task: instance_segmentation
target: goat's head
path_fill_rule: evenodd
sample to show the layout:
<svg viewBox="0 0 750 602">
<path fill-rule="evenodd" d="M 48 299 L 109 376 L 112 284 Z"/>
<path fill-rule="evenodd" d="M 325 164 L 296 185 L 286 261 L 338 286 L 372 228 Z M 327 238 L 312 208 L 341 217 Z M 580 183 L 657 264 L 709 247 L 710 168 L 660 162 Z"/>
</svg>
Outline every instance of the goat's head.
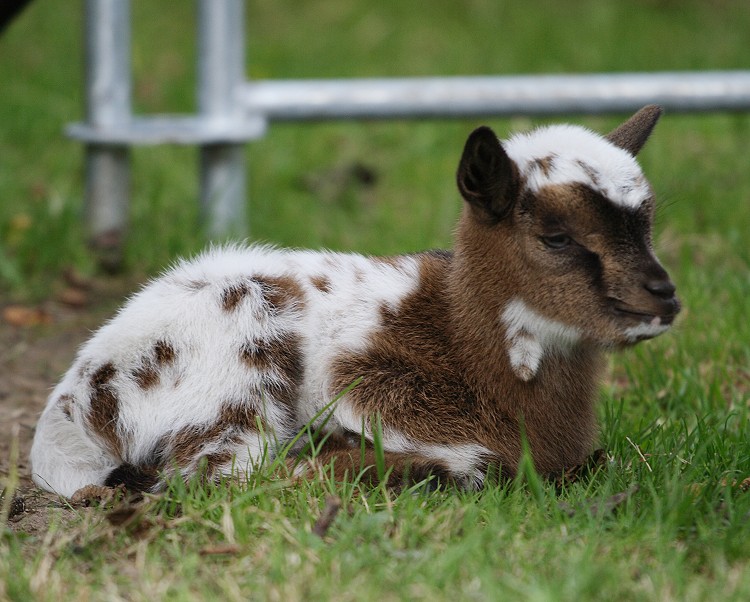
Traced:
<svg viewBox="0 0 750 602">
<path fill-rule="evenodd" d="M 495 249 L 483 249 L 483 270 L 501 272 L 497 284 L 514 287 L 512 299 L 535 316 L 567 328 L 566 332 L 606 345 L 625 346 L 666 331 L 680 309 L 673 283 L 653 253 L 651 235 L 654 207 L 653 192 L 635 159 L 661 114 L 660 108 L 648 105 L 605 138 L 577 126 L 551 126 L 517 136 L 502 144 L 488 127 L 481 127 L 471 134 L 466 144 L 457 175 L 459 189 L 468 205 L 465 220 L 469 220 L 471 232 Z M 504 265 L 492 266 L 495 259 Z"/>
</svg>

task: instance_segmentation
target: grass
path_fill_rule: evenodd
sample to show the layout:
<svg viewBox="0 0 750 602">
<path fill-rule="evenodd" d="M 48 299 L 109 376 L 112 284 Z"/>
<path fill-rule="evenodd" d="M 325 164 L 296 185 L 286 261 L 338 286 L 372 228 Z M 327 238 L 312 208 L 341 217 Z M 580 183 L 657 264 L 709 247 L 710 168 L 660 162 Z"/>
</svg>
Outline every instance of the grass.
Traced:
<svg viewBox="0 0 750 602">
<path fill-rule="evenodd" d="M 747 414 L 750 397 L 750 327 L 746 315 L 750 290 L 750 178 L 746 160 L 750 117 L 740 114 L 665 116 L 639 159 L 661 200 L 657 230 L 658 251 L 676 281 L 686 308 L 674 332 L 613 359 L 611 374 L 601 393 L 602 442 L 613 461 L 593 477 L 572 484 L 561 493 L 532 477 L 474 494 L 449 491 L 394 494 L 321 479 L 294 485 L 264 470 L 246 487 L 172 487 L 166 495 L 148 501 L 130 526 L 113 526 L 107 510 L 77 509 L 73 522 L 61 518 L 39 539 L 5 533 L 0 544 L 0 599 L 271 599 L 393 600 L 397 599 L 686 600 L 750 598 L 750 495 L 734 484 L 750 475 Z M 750 63 L 750 14 L 744 0 L 528 2 L 435 1 L 428 3 L 283 0 L 248 4 L 249 77 L 311 77 L 744 68 Z M 476 120 L 272 126 L 267 137 L 248 146 L 251 238 L 280 244 L 391 253 L 448 245 L 460 204 L 452 179 L 463 141 Z M 94 274 L 82 225 L 82 154 L 77 144 L 62 137 L 62 125 L 81 118 L 81 16 L 78 10 L 60 11 L 52 0 L 37 0 L 0 39 L 0 294 L 0 299 L 33 302 L 51 295 L 67 267 Z M 127 268 L 134 279 L 156 272 L 179 254 L 192 253 L 203 244 L 197 225 L 197 155 L 192 148 L 136 149 Z M 193 110 L 193 17 L 183 3 L 135 1 L 134 104 L 140 113 Z M 323 539 L 311 531 L 331 494 L 341 499 L 343 507 Z M 530 119 L 487 120 L 501 135 L 533 125 Z M 592 507 L 637 485 L 615 512 L 595 512 Z M 617 124 L 620 117 L 573 119 L 603 132 Z M 345 175 L 359 163 L 376 176 L 371 186 Z"/>
<path fill-rule="evenodd" d="M 0 563 L 14 578 L 7 583 L 18 588 L 18 600 L 31 590 L 42 599 L 69 599 L 87 592 L 104 597 L 117 593 L 132 600 L 161 598 L 186 599 L 226 598 L 374 600 L 383 599 L 713 599 L 718 588 L 727 599 L 743 599 L 750 589 L 745 563 L 748 554 L 747 525 L 750 497 L 730 485 L 731 477 L 748 472 L 748 457 L 740 452 L 745 429 L 702 422 L 692 427 L 679 423 L 631 432 L 648 455 L 645 463 L 621 434 L 606 442 L 616 461 L 585 483 L 574 484 L 561 494 L 544 485 L 535 493 L 525 480 L 475 494 L 447 491 L 434 493 L 408 492 L 398 496 L 380 488 L 372 490 L 322 479 L 293 485 L 273 477 L 273 470 L 260 471 L 247 487 L 173 484 L 166 494 L 147 501 L 123 528 L 100 512 L 83 512 L 76 523 L 55 526 L 28 562 L 21 563 L 20 542 L 10 540 L 9 553 Z M 312 531 L 330 495 L 340 498 L 344 507 L 322 538 Z M 637 482 L 639 489 L 613 514 L 596 514 L 597 502 Z M 561 508 L 561 501 L 578 510 L 571 516 Z M 730 477 L 725 484 L 715 478 L 717 473 Z"/>
</svg>

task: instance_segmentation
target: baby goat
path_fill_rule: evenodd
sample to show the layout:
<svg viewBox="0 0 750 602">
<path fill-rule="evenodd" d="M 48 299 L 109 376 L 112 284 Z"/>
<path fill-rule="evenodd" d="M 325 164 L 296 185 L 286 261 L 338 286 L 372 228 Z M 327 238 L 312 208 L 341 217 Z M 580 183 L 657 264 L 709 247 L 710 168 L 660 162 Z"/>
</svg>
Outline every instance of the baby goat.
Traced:
<svg viewBox="0 0 750 602">
<path fill-rule="evenodd" d="M 594 405 L 606 350 L 625 347 L 666 332 L 679 310 L 674 286 L 652 251 L 653 193 L 635 159 L 662 111 L 648 105 L 605 138 L 580 127 L 563 125 L 542 128 L 501 143 L 488 127 L 480 127 L 468 137 L 456 178 L 465 203 L 453 250 L 380 258 L 328 252 L 286 251 L 257 246 L 214 249 L 174 267 L 136 295 L 82 347 L 73 366 L 53 392 L 38 424 L 31 456 L 35 482 L 66 497 L 88 483 L 157 491 L 167 474 L 216 476 L 251 471 L 263 457 L 271 457 L 311 420 L 326 434 L 317 462 L 332 462 L 337 477 L 376 464 L 372 440 L 378 424 L 391 484 L 432 476 L 478 488 L 491 466 L 510 476 L 516 472 L 525 436 L 538 472 L 550 475 L 582 462 L 592 450 L 596 432 Z M 332 405 L 326 422 L 325 406 L 360 378 L 360 382 Z M 305 474 L 310 465 L 301 461 L 296 474 Z"/>
</svg>

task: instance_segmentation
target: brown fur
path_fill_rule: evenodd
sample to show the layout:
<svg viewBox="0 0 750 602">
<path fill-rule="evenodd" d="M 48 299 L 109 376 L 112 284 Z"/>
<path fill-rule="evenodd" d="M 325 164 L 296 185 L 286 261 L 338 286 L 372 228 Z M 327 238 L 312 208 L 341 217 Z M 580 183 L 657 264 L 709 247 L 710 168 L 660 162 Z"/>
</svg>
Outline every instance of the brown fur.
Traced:
<svg viewBox="0 0 750 602">
<path fill-rule="evenodd" d="M 332 475 L 336 481 L 352 480 L 359 477 L 362 484 L 373 485 L 379 482 L 376 454 L 371 444 L 367 444 L 364 449 L 353 446 L 343 437 L 331 433 L 320 447 L 317 454 L 307 461 L 306 476 L 313 474 Z M 438 461 L 426 459 L 416 454 L 384 452 L 383 459 L 388 474 L 386 484 L 390 488 L 397 490 L 409 485 L 429 479 L 432 487 L 442 484 L 456 483 L 447 466 Z M 291 469 L 300 462 L 300 458 L 293 458 L 287 461 Z"/>
<path fill-rule="evenodd" d="M 303 359 L 301 349 L 301 341 L 297 335 L 288 334 L 284 337 L 263 341 L 256 341 L 248 342 L 240 349 L 240 356 L 247 365 L 262 372 L 274 372 L 275 378 L 267 378 L 260 396 L 267 395 L 289 407 L 293 407 L 298 395 L 299 388 L 303 374 Z"/>
<path fill-rule="evenodd" d="M 144 389 L 149 389 L 157 385 L 159 381 L 159 374 L 154 367 L 148 358 L 143 358 L 141 366 L 133 370 L 132 375 L 138 386 Z"/>
<path fill-rule="evenodd" d="M 173 347 L 169 343 L 159 340 L 154 347 L 154 353 L 156 365 L 160 367 L 172 363 L 176 357 L 176 353 Z"/>
<path fill-rule="evenodd" d="M 263 297 L 271 307 L 279 309 L 288 309 L 294 306 L 301 308 L 304 307 L 305 293 L 301 286 L 294 278 L 286 276 L 262 276 L 254 279 L 261 284 Z"/>
<path fill-rule="evenodd" d="M 600 175 L 594 168 L 584 161 L 578 159 L 577 163 L 589 177 L 592 183 L 596 186 L 600 186 Z"/>
<path fill-rule="evenodd" d="M 248 283 L 240 283 L 227 287 L 222 294 L 222 307 L 228 312 L 234 311 L 242 300 L 246 296 L 251 292 L 247 284 Z"/>
<path fill-rule="evenodd" d="M 101 438 L 109 450 L 117 456 L 120 456 L 122 445 L 118 432 L 119 401 L 113 389 L 109 384 L 116 374 L 116 369 L 112 363 L 106 363 L 96 370 L 92 375 L 90 379 L 91 392 L 90 407 L 87 419 L 90 429 Z"/>
<path fill-rule="evenodd" d="M 252 404 L 243 401 L 236 403 L 227 403 L 222 406 L 219 417 L 214 423 L 207 425 L 194 425 L 186 427 L 160 440 L 155 447 L 152 461 L 148 467 L 147 473 L 173 469 L 182 470 L 198 461 L 204 464 L 203 473 L 208 480 L 218 475 L 219 468 L 231 461 L 237 446 L 241 444 L 244 435 L 250 432 L 257 432 L 259 428 L 268 429 L 260 413 L 256 412 Z M 218 450 L 206 453 L 209 447 L 217 446 Z"/>
<path fill-rule="evenodd" d="M 326 293 L 330 292 L 332 287 L 330 279 L 325 276 L 318 276 L 311 278 L 311 282 L 314 287 L 321 292 Z"/>
<path fill-rule="evenodd" d="M 553 169 L 555 160 L 557 158 L 554 154 L 536 159 L 532 162 L 535 167 L 541 170 L 543 174 L 548 178 Z"/>
<path fill-rule="evenodd" d="M 182 282 L 183 286 L 188 289 L 196 292 L 202 290 L 210 284 L 204 280 L 191 280 L 186 282 Z"/>
<path fill-rule="evenodd" d="M 141 360 L 141 365 L 132 371 L 132 375 L 138 385 L 144 389 L 149 389 L 154 387 L 159 383 L 160 377 L 160 371 L 162 367 L 173 363 L 176 357 L 176 353 L 173 347 L 166 342 L 159 340 L 154 346 L 150 356 L 144 356 Z"/>
<path fill-rule="evenodd" d="M 298 282 L 289 276 L 258 276 L 245 281 L 241 281 L 228 286 L 222 293 L 222 305 L 225 311 L 231 312 L 235 310 L 245 297 L 253 293 L 253 285 L 259 286 L 261 290 L 261 295 L 268 306 L 275 309 L 287 309 L 295 305 L 300 308 L 304 306 L 304 291 Z"/>
<path fill-rule="evenodd" d="M 513 375 L 508 364 L 504 341 L 496 326 L 502 300 L 496 298 L 498 290 L 474 286 L 469 289 L 477 295 L 468 295 L 464 286 L 451 281 L 461 280 L 448 261 L 425 256 L 423 260 L 420 290 L 403 301 L 397 313 L 383 310 L 383 327 L 365 353 L 340 357 L 334 372 L 336 387 L 342 389 L 360 376 L 364 379 L 347 397 L 363 416 L 372 416 L 379 411 L 384 423 L 419 441 L 447 445 L 476 442 L 494 451 L 506 474 L 514 473 L 521 451 L 521 430 L 526 433 L 538 470 L 544 473 L 552 473 L 582 461 L 591 450 L 595 432 L 593 401 L 600 362 L 583 348 L 570 362 L 550 363 L 533 383 L 524 383 Z M 437 291 L 451 290 L 458 286 L 463 290 L 450 301 Z M 462 308 L 455 298 L 471 300 L 472 308 Z M 488 308 L 479 315 L 476 309 L 483 306 Z"/>
</svg>

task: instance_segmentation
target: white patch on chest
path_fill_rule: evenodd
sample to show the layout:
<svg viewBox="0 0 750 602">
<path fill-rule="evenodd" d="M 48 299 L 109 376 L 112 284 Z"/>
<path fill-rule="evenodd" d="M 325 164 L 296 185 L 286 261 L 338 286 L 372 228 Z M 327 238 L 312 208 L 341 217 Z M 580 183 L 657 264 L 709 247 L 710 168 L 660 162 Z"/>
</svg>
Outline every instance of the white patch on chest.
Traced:
<svg viewBox="0 0 750 602">
<path fill-rule="evenodd" d="M 508 303 L 501 315 L 501 320 L 506 329 L 506 338 L 510 363 L 515 374 L 522 380 L 528 382 L 536 375 L 544 355 L 550 351 L 557 350 L 568 351 L 580 338 L 580 331 L 576 328 L 546 318 L 531 310 L 521 299 L 517 298 Z"/>
<path fill-rule="evenodd" d="M 634 157 L 626 151 L 615 146 L 599 135 L 582 127 L 569 125 L 554 125 L 514 136 L 503 144 L 508 155 L 517 165 L 531 192 L 537 192 L 546 186 L 575 183 L 584 184 L 600 192 L 616 205 L 635 210 L 651 195 L 651 189 Z"/>
</svg>

